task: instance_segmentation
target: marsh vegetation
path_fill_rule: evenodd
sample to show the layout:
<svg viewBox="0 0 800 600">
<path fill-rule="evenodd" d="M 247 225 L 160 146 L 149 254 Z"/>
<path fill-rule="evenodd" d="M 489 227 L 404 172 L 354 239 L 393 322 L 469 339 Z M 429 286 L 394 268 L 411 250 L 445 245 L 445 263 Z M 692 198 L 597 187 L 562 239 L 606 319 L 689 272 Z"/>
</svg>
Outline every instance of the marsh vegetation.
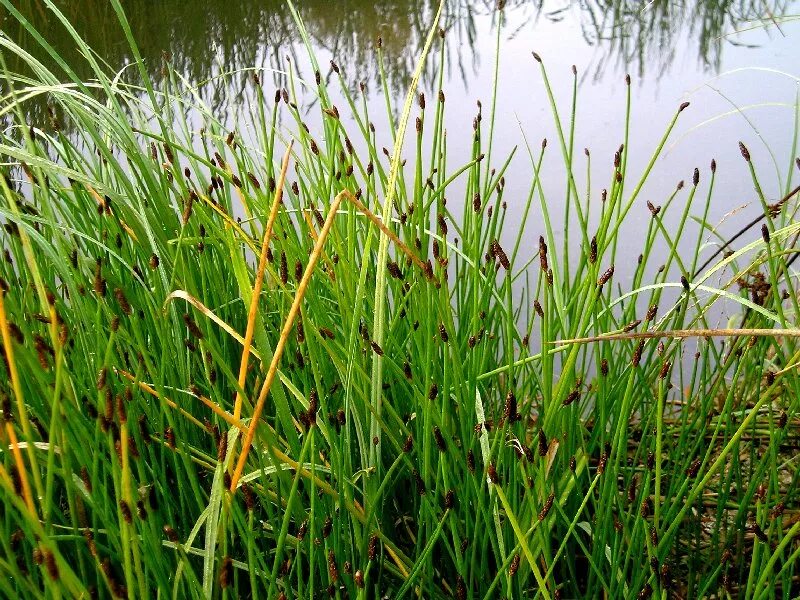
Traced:
<svg viewBox="0 0 800 600">
<path fill-rule="evenodd" d="M 777 114 L 789 148 L 735 144 L 736 161 L 720 169 L 712 156 L 665 188 L 658 171 L 692 105 L 677 101 L 669 113 L 643 116 L 634 105 L 631 79 L 623 77 L 616 95 L 620 127 L 600 141 L 614 150 L 598 154 L 581 142 L 579 70 L 531 52 L 523 75 L 541 85 L 552 136 L 535 140 L 523 129 L 520 143 L 507 151 L 496 131 L 512 116 L 498 109 L 505 20 L 516 11 L 559 18 L 540 6 L 445 3 L 383 3 L 380 19 L 402 14 L 414 52 L 395 52 L 396 35 L 351 47 L 354 38 L 321 2 L 277 13 L 244 6 L 201 16 L 238 23 L 235 67 L 187 62 L 179 47 L 154 49 L 136 30 L 144 23 L 181 30 L 174 19 L 116 0 L 91 15 L 70 13 L 51 2 L 0 2 L 7 13 L 0 42 L 2 138 L 0 303 L 2 434 L 0 469 L 0 592 L 4 597 L 347 598 L 792 598 L 798 594 L 799 308 L 796 273 L 800 106 L 793 95 Z M 444 89 L 447 75 L 463 59 L 450 44 L 472 30 L 460 12 L 479 10 L 493 19 L 492 85 L 460 128 L 447 128 L 449 111 L 467 110 Z M 711 221 L 725 177 L 738 178 L 750 207 L 731 235 Z M 764 15 L 763 5 L 708 6 L 700 27 L 709 29 L 704 64 L 716 61 L 713 44 L 733 15 Z M 71 23 L 111 15 L 125 43 L 105 57 Z M 607 7 L 580 4 L 590 23 L 637 13 L 623 2 Z M 610 49 L 627 65 L 648 47 L 635 34 Z M 658 2 L 642 23 L 642 39 L 673 9 Z M 328 31 L 341 44 L 323 64 L 315 40 Z M 761 25 L 786 28 L 793 20 L 781 4 Z M 646 150 L 636 137 L 645 122 L 659 131 Z M 252 65 L 273 53 L 280 72 Z M 207 28 L 182 38 L 209 46 Z M 44 30 L 30 16 L 40 7 L 50 18 Z M 289 62 L 280 54 L 288 36 L 295 41 Z M 352 2 L 352 20 L 374 18 Z M 570 72 L 556 87 L 549 77 L 553 69 Z M 235 107 L 218 99 L 238 89 Z"/>
</svg>

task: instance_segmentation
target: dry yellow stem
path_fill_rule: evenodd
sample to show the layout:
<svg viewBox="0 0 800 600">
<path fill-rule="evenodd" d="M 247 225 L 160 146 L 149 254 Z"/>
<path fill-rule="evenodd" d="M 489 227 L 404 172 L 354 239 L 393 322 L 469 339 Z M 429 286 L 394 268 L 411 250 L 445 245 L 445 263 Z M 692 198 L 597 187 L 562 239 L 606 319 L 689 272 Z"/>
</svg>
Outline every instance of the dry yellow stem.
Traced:
<svg viewBox="0 0 800 600">
<path fill-rule="evenodd" d="M 12 342 L 5 309 L 4 300 L 5 292 L 0 289 L 0 331 L 2 335 L 3 346 L 12 386 L 17 404 L 19 418 L 26 436 L 31 440 L 30 429 L 15 361 Z M 32 493 L 28 484 L 27 472 L 19 448 L 17 439 L 11 423 L 6 423 L 6 429 L 11 442 L 15 460 L 23 489 L 23 494 L 32 515 L 36 514 Z M 37 465 L 33 449 L 30 445 L 27 449 L 31 466 L 36 477 Z M 41 489 L 38 479 L 34 479 L 37 484 L 37 489 Z"/>
<path fill-rule="evenodd" d="M 11 423 L 6 423 L 6 429 L 10 443 L 10 448 L 12 452 L 18 472 L 22 489 L 23 497 L 31 515 L 35 515 L 36 512 L 24 462 L 19 448 L 19 444 L 15 433 Z"/>
<path fill-rule="evenodd" d="M 278 342 L 263 385 L 256 403 L 251 421 L 243 442 L 242 451 L 233 474 L 230 488 L 231 492 L 235 492 L 238 482 L 242 475 L 246 461 L 265 403 L 268 394 L 277 372 L 279 363 L 302 302 L 304 296 L 341 202 L 347 192 L 341 192 L 333 200 L 325 222 L 317 240 L 302 278 L 299 284 Z"/>
<path fill-rule="evenodd" d="M 260 257 L 252 294 L 248 317 L 248 321 L 245 335 L 238 379 L 238 387 L 235 399 L 233 417 L 238 420 L 241 415 L 242 396 L 241 391 L 245 386 L 250 351 L 254 334 L 255 324 L 267 260 L 268 250 L 271 239 L 273 227 L 277 217 L 281 201 L 283 188 L 292 150 L 293 141 L 291 141 L 284 155 L 281 169 L 275 192 L 271 209 L 264 233 Z"/>
<path fill-rule="evenodd" d="M 193 423 L 202 429 L 206 429 L 205 425 L 184 409 L 168 398 L 159 394 L 155 389 L 143 382 L 137 381 L 134 375 L 123 370 L 114 368 L 114 372 L 135 383 L 140 389 L 153 396 L 162 400 L 173 409 L 177 410 Z M 234 420 L 229 414 L 220 408 L 209 399 L 200 396 L 199 399 L 221 417 L 232 425 L 244 430 L 245 428 L 238 420 Z"/>
</svg>

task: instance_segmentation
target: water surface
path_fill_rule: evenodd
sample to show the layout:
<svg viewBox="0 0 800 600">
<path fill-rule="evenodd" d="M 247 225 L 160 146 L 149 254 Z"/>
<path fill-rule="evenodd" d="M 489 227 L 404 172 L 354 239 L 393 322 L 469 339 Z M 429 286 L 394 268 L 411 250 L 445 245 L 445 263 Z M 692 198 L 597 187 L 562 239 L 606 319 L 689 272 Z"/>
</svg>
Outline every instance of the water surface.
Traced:
<svg viewBox="0 0 800 600">
<path fill-rule="evenodd" d="M 628 173 L 638 176 L 680 102 L 691 101 L 632 214 L 623 237 L 631 246 L 622 248 L 627 263 L 618 266 L 622 284 L 632 272 L 649 215 L 644 200 L 662 204 L 680 180 L 690 180 L 694 167 L 701 167 L 701 186 L 707 181 L 709 162 L 715 158 L 719 170 L 710 220 L 727 233 L 759 211 L 750 176 L 737 148 L 740 139 L 749 146 L 769 201 L 775 201 L 787 186 L 797 93 L 798 24 L 782 18 L 797 12 L 798 2 L 718 1 L 507 1 L 501 13 L 492 2 L 481 0 L 447 0 L 441 24 L 446 33 L 444 90 L 447 98 L 448 160 L 452 170 L 469 160 L 472 124 L 478 100 L 488 107 L 497 65 L 498 83 L 493 167 L 517 148 L 506 178 L 509 221 L 517 224 L 532 179 L 525 143 L 538 147 L 543 137 L 556 141 L 549 101 L 531 51 L 537 51 L 545 60 L 561 110 L 568 116 L 574 64 L 578 72 L 579 90 L 575 146 L 592 150 L 593 198 L 610 179 L 612 155 L 624 138 L 626 74 L 631 76 L 632 104 Z M 284 71 L 291 63 L 311 81 L 314 77 L 288 5 L 279 0 L 187 3 L 181 0 L 144 1 L 124 0 L 123 4 L 151 76 L 158 80 L 164 54 L 189 81 L 200 85 L 203 98 L 235 127 L 246 128 L 237 107 L 252 90 L 246 75 L 223 76 L 244 69 L 258 67 L 266 84 L 285 85 Z M 402 103 L 419 52 L 437 7 L 433 0 L 305 0 L 299 7 L 320 65 L 335 59 L 353 91 L 363 83 L 372 115 L 386 114 L 376 53 L 377 39 L 381 39 L 386 80 L 395 112 Z M 111 69 L 121 69 L 133 59 L 111 4 L 98 0 L 71 0 L 56 3 Z M 42 0 L 20 0 L 18 7 L 72 65 L 87 64 Z M 545 161 L 544 191 L 556 215 L 565 190 L 562 162 L 556 150 Z M 37 53 L 35 42 L 12 17 L 1 14 L 3 32 Z M 432 97 L 439 91 L 435 61 L 430 60 L 420 88 Z M 543 227 L 537 211 L 527 223 L 528 255 Z M 376 118 L 379 142 L 392 146 L 387 118 Z M 34 124 L 46 120 L 44 106 L 33 103 L 26 107 Z M 311 93 L 306 108 L 314 105 Z"/>
</svg>

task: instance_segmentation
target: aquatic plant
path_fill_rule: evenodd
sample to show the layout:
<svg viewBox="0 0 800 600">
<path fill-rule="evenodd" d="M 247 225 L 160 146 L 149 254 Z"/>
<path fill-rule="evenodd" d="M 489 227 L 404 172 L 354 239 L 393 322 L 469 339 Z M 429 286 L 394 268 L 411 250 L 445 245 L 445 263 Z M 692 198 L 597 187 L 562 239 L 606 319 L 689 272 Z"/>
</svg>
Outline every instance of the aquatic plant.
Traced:
<svg viewBox="0 0 800 600">
<path fill-rule="evenodd" d="M 0 146 L 8 167 L 1 180 L 4 260 L 0 266 L 3 418 L 0 589 L 7 597 L 140 597 L 157 591 L 177 597 L 424 597 L 428 598 L 709 596 L 790 597 L 796 589 L 798 554 L 796 434 L 799 405 L 797 295 L 791 269 L 800 227 L 794 219 L 798 191 L 788 172 L 781 200 L 768 202 L 750 149 L 741 144 L 742 168 L 749 171 L 762 214 L 705 266 L 716 163 L 649 202 L 640 193 L 686 105 L 665 117 L 663 137 L 642 173 L 628 170 L 629 118 L 615 156 L 597 158 L 575 146 L 576 84 L 563 105 L 549 85 L 545 62 L 534 52 L 529 62 L 550 96 L 558 138 L 525 147 L 532 177 L 519 223 L 507 223 L 506 172 L 512 157 L 493 153 L 496 93 L 477 109 L 470 131 L 471 158 L 458 166 L 448 160 L 446 89 L 428 98 L 416 89 L 422 69 L 434 67 L 442 82 L 447 42 L 433 18 L 403 108 L 395 114 L 386 88 L 388 131 L 376 131 L 368 106 L 349 86 L 338 63 L 321 66 L 311 54 L 315 80 L 302 81 L 290 67 L 285 88 L 269 89 L 259 71 L 248 72 L 257 92 L 234 128 L 210 107 L 164 56 L 162 79 L 151 78 L 119 0 L 110 1 L 129 42 L 134 68 L 119 74 L 107 68 L 49 0 L 44 3 L 75 42 L 93 77 L 81 77 L 7 0 L 0 2 L 58 66 L 49 69 L 7 36 L 0 37 L 5 84 L 0 113 L 8 122 Z M 707 317 L 721 298 L 742 307 L 731 328 L 714 328 Z M 39 96 L 51 107 L 48 127 L 29 127 L 24 106 Z M 558 199 L 545 194 L 546 160 L 560 162 L 564 184 Z M 632 211 L 650 215 L 640 240 L 620 239 Z M 610 178 L 603 190 L 592 177 L 592 159 L 610 164 Z M 307 94 L 316 97 L 318 129 L 298 107 Z M 632 279 L 622 282 L 615 266 L 639 255 Z M 25 74 L 8 68 L 7 55 L 26 62 Z M 310 48 L 303 23 L 295 12 L 297 32 Z M 333 87 L 346 103 L 331 103 Z M 681 255 L 688 238 L 696 252 Z M 699 233 L 687 225 L 698 214 Z M 630 114 L 630 93 L 620 108 Z"/>
</svg>

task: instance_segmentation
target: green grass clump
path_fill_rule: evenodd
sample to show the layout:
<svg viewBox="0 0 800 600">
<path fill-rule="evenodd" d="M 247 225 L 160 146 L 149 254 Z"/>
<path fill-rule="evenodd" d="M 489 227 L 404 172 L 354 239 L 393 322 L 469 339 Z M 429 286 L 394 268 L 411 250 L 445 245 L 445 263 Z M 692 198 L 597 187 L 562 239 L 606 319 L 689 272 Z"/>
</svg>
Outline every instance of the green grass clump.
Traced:
<svg viewBox="0 0 800 600">
<path fill-rule="evenodd" d="M 0 182 L 4 230 L 0 322 L 3 343 L 0 590 L 5 597 L 169 597 L 342 598 L 791 597 L 798 591 L 798 462 L 798 298 L 791 266 L 800 225 L 793 219 L 797 192 L 788 175 L 782 202 L 767 203 L 747 147 L 740 148 L 764 214 L 727 251 L 703 267 L 704 240 L 717 234 L 706 221 L 716 175 L 714 165 L 652 203 L 640 248 L 621 234 L 632 210 L 646 210 L 640 192 L 685 106 L 665 121 L 663 138 L 642 174 L 628 172 L 628 127 L 600 204 L 588 154 L 575 149 L 575 110 L 560 116 L 542 60 L 530 59 L 549 92 L 559 139 L 527 150 L 532 178 L 520 221 L 506 234 L 505 173 L 512 158 L 492 154 L 494 107 L 475 117 L 469 162 L 455 166 L 448 161 L 444 94 L 426 99 L 416 88 L 423 65 L 434 65 L 442 83 L 446 41 L 431 29 L 403 110 L 385 114 L 392 132 L 375 132 L 366 101 L 349 89 L 337 65 L 330 76 L 303 82 L 291 67 L 285 88 L 268 91 L 262 78 L 249 73 L 254 94 L 232 132 L 165 59 L 162 78 L 154 82 L 141 64 L 114 74 L 63 20 L 96 77 L 81 81 L 7 0 L 0 1 L 50 56 L 47 67 L 8 38 L 0 36 L 5 82 L 0 111 L 7 124 L 0 145 L 10 168 Z M 743 308 L 730 329 L 714 329 L 709 316 L 721 298 Z M 51 123 L 31 128 L 24 107 L 44 96 L 52 108 Z M 318 102 L 320 129 L 306 128 L 299 106 L 310 95 Z M 552 168 L 564 173 L 563 195 L 547 198 L 542 183 Z M 614 267 L 641 254 L 624 289 Z M 112 0 L 136 61 L 140 55 L 118 1 Z M 9 71 L 4 54 L 26 62 L 25 74 Z M 383 155 L 378 138 L 408 139 Z M 334 86 L 347 105 L 331 104 Z"/>
</svg>

